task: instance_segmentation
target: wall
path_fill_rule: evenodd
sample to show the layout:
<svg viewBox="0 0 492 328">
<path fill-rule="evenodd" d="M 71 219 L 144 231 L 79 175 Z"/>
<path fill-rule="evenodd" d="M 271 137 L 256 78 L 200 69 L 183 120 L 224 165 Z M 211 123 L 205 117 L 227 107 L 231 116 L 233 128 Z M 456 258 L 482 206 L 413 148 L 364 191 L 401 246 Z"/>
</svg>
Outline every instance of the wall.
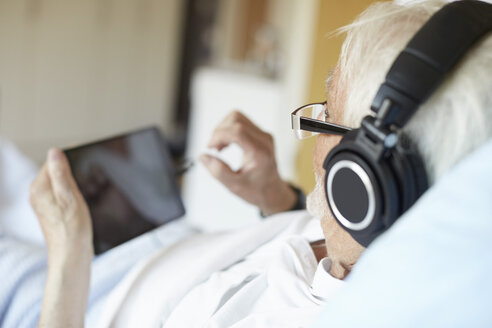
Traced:
<svg viewBox="0 0 492 328">
<path fill-rule="evenodd" d="M 21 149 L 38 162 L 42 161 L 47 148 L 54 145 L 63 147 L 150 124 L 156 124 L 168 131 L 173 128 L 170 122 L 179 46 L 183 0 L 0 0 L 0 135 L 14 141 Z"/>
</svg>

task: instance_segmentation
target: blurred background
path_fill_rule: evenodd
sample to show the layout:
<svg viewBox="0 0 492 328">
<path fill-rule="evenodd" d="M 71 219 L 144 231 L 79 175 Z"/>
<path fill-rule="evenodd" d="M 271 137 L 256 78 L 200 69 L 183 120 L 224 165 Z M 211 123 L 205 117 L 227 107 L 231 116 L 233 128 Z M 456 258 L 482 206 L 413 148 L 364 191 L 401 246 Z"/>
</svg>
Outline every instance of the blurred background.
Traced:
<svg viewBox="0 0 492 328">
<path fill-rule="evenodd" d="M 308 192 L 314 187 L 311 163 L 311 155 L 314 139 L 301 144 L 295 140 L 290 127 L 290 112 L 307 102 L 325 100 L 324 81 L 330 69 L 335 66 L 343 36 L 327 37 L 330 32 L 350 22 L 373 1 L 365 0 L 26 0 L 0 0 L 0 136 L 11 141 L 38 164 L 42 163 L 47 149 L 52 146 L 64 148 L 151 125 L 157 125 L 167 138 L 175 159 L 195 160 L 204 150 L 214 127 L 233 109 L 239 109 L 261 127 L 274 135 L 276 141 L 278 165 L 282 176 Z M 201 166 L 195 165 L 183 179 L 183 193 L 189 218 L 208 229 L 238 226 L 257 216 L 257 210 L 239 200 L 210 178 Z M 233 148 L 226 157 L 232 162 L 240 162 L 241 153 Z"/>
</svg>

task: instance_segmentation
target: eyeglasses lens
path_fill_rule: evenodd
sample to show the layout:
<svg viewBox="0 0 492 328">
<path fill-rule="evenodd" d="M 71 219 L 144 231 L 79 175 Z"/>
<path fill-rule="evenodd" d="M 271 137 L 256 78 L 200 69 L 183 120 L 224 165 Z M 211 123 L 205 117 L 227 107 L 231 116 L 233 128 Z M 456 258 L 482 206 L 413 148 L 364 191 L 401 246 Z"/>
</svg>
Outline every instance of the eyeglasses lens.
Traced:
<svg viewBox="0 0 492 328">
<path fill-rule="evenodd" d="M 297 115 L 308 119 L 315 120 L 325 121 L 325 106 L 322 104 L 312 104 L 314 105 L 309 105 L 301 109 L 297 114 Z M 318 133 L 314 132 L 303 130 L 296 130 L 296 134 L 299 139 L 303 139 L 308 138 L 317 134 Z"/>
</svg>

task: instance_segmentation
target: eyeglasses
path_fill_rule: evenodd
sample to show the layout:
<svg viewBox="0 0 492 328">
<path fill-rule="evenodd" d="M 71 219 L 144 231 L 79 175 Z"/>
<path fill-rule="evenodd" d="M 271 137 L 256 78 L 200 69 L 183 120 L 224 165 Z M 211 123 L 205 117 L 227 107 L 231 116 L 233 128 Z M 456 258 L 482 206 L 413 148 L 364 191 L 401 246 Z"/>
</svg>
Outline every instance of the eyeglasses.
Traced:
<svg viewBox="0 0 492 328">
<path fill-rule="evenodd" d="M 313 103 L 301 107 L 292 112 L 291 117 L 292 129 L 294 130 L 295 134 L 298 139 L 303 139 L 311 137 L 320 133 L 336 135 L 343 135 L 352 130 L 351 128 L 328 122 L 329 116 L 327 108 L 327 103 L 326 101 L 322 103 Z"/>
</svg>

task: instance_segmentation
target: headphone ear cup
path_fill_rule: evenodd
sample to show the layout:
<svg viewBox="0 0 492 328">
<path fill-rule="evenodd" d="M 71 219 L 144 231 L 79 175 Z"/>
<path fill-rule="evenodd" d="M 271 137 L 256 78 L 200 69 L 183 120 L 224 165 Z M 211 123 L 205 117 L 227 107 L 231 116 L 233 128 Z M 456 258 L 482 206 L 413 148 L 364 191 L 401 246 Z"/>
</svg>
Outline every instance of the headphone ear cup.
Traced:
<svg viewBox="0 0 492 328">
<path fill-rule="evenodd" d="M 348 231 L 356 235 L 364 234 L 364 231 L 372 230 L 382 210 L 381 206 L 383 202 L 380 187 L 376 177 L 371 168 L 367 166 L 367 163 L 356 155 L 350 152 L 340 152 L 327 164 L 325 180 L 325 192 L 330 209 L 339 223 Z"/>
<path fill-rule="evenodd" d="M 400 195 L 400 202 L 398 210 L 399 213 L 402 213 L 408 209 L 412 205 L 417 193 L 416 185 L 414 179 L 414 175 L 411 162 L 409 160 L 409 154 L 405 153 L 406 152 L 400 148 L 402 147 L 395 147 L 388 159 L 388 161 L 396 179 L 397 188 Z"/>
<path fill-rule="evenodd" d="M 416 201 L 428 188 L 427 176 L 423 162 L 415 147 L 414 147 L 406 136 L 402 134 L 398 145 L 393 149 L 391 159 L 391 165 L 397 178 L 399 191 L 401 195 L 401 208 L 399 209 L 400 215 L 410 208 Z"/>
<path fill-rule="evenodd" d="M 380 160 L 374 159 L 367 150 L 366 145 L 360 145 L 356 137 L 358 130 L 354 130 L 346 135 L 339 144 L 327 156 L 324 163 L 325 173 L 325 195 L 330 208 L 335 218 L 342 227 L 351 234 L 354 239 L 365 247 L 380 234 L 390 227 L 401 213 L 402 196 L 399 191 L 396 173 L 388 157 Z"/>
<path fill-rule="evenodd" d="M 429 182 L 427 172 L 425 168 L 424 163 L 421 157 L 418 153 L 414 153 L 409 156 L 409 160 L 412 164 L 412 168 L 414 177 L 414 180 L 416 184 L 416 198 L 414 202 L 424 193 L 429 189 Z"/>
</svg>

